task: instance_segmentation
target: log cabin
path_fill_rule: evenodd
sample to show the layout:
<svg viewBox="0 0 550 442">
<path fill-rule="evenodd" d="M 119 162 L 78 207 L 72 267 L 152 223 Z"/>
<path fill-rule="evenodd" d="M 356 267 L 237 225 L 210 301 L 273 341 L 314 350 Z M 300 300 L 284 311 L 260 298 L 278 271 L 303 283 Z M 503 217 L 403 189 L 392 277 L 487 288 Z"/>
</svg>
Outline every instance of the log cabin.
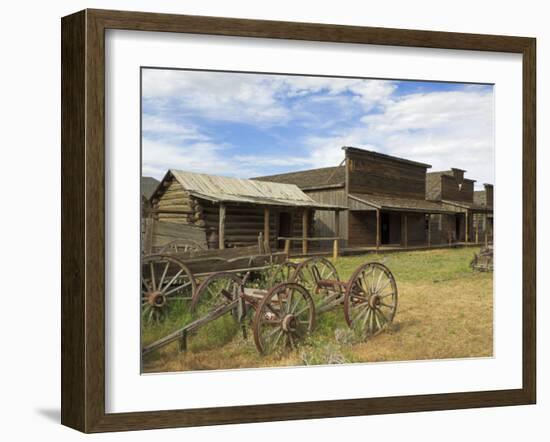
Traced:
<svg viewBox="0 0 550 442">
<path fill-rule="evenodd" d="M 177 224 L 200 231 L 209 248 L 226 248 L 253 245 L 258 244 L 258 237 L 261 232 L 267 246 L 271 249 L 281 248 L 286 245 L 282 237 L 310 238 L 313 232 L 311 222 L 318 211 L 328 211 L 333 216 L 344 208 L 336 205 L 317 202 L 293 184 L 263 182 L 175 170 L 169 170 L 160 183 L 150 199 L 152 207 L 151 211 L 155 220 L 165 226 L 169 223 L 173 226 Z M 302 245 L 303 252 L 307 255 L 307 240 L 296 242 Z"/>
<path fill-rule="evenodd" d="M 320 203 L 344 206 L 348 208 L 339 218 L 339 225 L 335 225 L 335 219 L 322 212 L 315 214 L 314 234 L 321 236 L 331 236 L 338 232 L 344 239 L 344 246 L 349 248 L 378 247 L 384 246 L 399 247 L 428 246 L 432 243 L 430 227 L 432 224 L 430 220 L 433 215 L 455 213 L 437 201 L 426 200 L 426 174 L 431 165 L 354 147 L 343 146 L 344 159 L 339 166 L 322 168 L 255 178 L 256 180 L 294 184 L 300 187 L 304 193 Z"/>
<path fill-rule="evenodd" d="M 479 242 L 483 241 L 488 242 L 492 241 L 492 198 L 493 186 L 486 183 L 484 191 L 476 197 L 474 189 L 475 180 L 463 177 L 466 171 L 458 168 L 451 168 L 451 170 L 428 173 L 426 183 L 426 198 L 431 201 L 438 202 L 451 213 L 438 215 L 432 218 L 430 226 L 434 243 L 438 244 L 459 242 L 464 243 Z"/>
</svg>

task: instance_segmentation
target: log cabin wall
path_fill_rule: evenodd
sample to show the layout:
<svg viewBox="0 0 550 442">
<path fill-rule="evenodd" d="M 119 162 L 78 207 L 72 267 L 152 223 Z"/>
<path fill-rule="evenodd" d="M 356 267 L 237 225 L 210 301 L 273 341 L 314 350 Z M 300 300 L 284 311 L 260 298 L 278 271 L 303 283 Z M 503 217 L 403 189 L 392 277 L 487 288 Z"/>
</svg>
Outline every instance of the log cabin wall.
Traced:
<svg viewBox="0 0 550 442">
<path fill-rule="evenodd" d="M 427 166 L 411 163 L 404 160 L 395 159 L 370 153 L 346 150 L 346 154 L 348 193 L 366 193 L 411 198 L 424 199 L 426 190 L 426 174 Z"/>
<path fill-rule="evenodd" d="M 226 247 L 237 247 L 254 245 L 258 243 L 258 235 L 264 231 L 264 211 L 263 207 L 243 205 L 230 205 L 226 205 L 225 230 L 225 241 Z M 205 201 L 203 201 L 202 205 L 204 216 L 207 239 L 212 232 L 218 233 L 219 225 L 219 205 Z M 277 233 L 278 212 L 271 208 L 269 225 L 270 233 L 269 241 L 271 246 L 275 245 Z"/>
<path fill-rule="evenodd" d="M 152 200 L 152 205 L 154 212 L 154 218 L 159 221 L 194 225 L 200 227 L 205 227 L 205 223 L 202 215 L 202 208 L 200 202 L 196 199 L 190 196 L 174 178 L 170 177 L 163 182 L 163 192 L 155 195 Z"/>
</svg>

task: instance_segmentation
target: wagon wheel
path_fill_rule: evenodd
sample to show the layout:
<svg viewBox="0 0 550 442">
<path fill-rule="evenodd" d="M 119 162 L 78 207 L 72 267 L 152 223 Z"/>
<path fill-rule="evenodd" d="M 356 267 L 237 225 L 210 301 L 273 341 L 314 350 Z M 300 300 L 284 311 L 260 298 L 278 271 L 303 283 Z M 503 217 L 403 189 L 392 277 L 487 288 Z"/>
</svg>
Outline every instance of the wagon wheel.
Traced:
<svg viewBox="0 0 550 442">
<path fill-rule="evenodd" d="M 308 259 L 299 264 L 292 277 L 292 281 L 303 285 L 313 297 L 316 307 L 318 313 L 331 309 L 342 301 L 343 292 L 342 287 L 338 284 L 326 285 L 322 281 L 330 281 L 339 282 L 340 280 L 336 269 L 332 263 L 325 258 L 319 257 Z"/>
<path fill-rule="evenodd" d="M 193 240 L 189 239 L 176 239 L 166 244 L 160 248 L 158 253 L 176 253 L 205 250 L 205 248 L 199 243 Z"/>
<path fill-rule="evenodd" d="M 285 262 L 279 265 L 275 265 L 271 270 L 268 279 L 268 287 L 272 287 L 283 282 L 290 281 L 293 275 L 296 268 L 297 268 L 297 264 L 289 261 L 285 261 Z"/>
<path fill-rule="evenodd" d="M 253 323 L 254 342 L 259 352 L 264 355 L 289 347 L 293 349 L 296 348 L 297 343 L 313 330 L 315 323 L 315 307 L 312 297 L 304 287 L 296 283 L 286 282 L 273 287 L 266 295 L 257 308 Z"/>
<path fill-rule="evenodd" d="M 398 300 L 398 292 L 395 278 L 387 267 L 379 263 L 367 263 L 357 269 L 349 280 L 344 300 L 344 315 L 349 326 L 356 330 L 366 338 L 378 334 L 392 323 L 396 312 Z"/>
<path fill-rule="evenodd" d="M 235 274 L 223 272 L 213 273 L 201 283 L 193 297 L 191 307 L 191 311 L 201 317 L 206 316 L 211 313 L 228 305 L 233 301 L 239 298 L 241 292 L 242 280 Z M 239 305 L 232 310 L 232 315 L 236 320 L 242 316 L 244 307 L 243 303 L 239 303 Z"/>
<path fill-rule="evenodd" d="M 172 257 L 164 255 L 150 255 L 142 258 L 141 283 L 141 291 L 142 313 L 145 320 L 152 321 L 158 321 L 164 318 L 170 310 L 178 305 L 184 305 L 190 302 L 196 288 L 196 284 L 193 275 L 187 266 L 178 260 Z"/>
</svg>

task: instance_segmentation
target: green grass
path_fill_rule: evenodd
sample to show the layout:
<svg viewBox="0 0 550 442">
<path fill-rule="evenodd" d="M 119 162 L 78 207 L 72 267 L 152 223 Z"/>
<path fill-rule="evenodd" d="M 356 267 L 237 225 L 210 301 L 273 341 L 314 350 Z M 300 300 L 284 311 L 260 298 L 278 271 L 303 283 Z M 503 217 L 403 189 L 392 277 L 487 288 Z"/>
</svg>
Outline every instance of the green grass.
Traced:
<svg viewBox="0 0 550 442">
<path fill-rule="evenodd" d="M 189 352 L 179 353 L 177 342 L 144 357 L 144 370 L 148 372 L 320 364 L 476 357 L 492 355 L 493 336 L 492 323 L 493 318 L 492 273 L 473 273 L 468 265 L 477 249 L 459 248 L 343 257 L 334 262 L 341 280 L 347 280 L 358 266 L 366 262 L 378 261 L 389 267 L 396 279 L 399 292 L 399 304 L 393 324 L 381 334 L 366 341 L 355 335 L 346 324 L 341 307 L 319 316 L 314 332 L 295 350 L 262 357 L 256 352 L 250 327 L 245 340 L 238 324 L 229 314 L 211 323 L 189 338 Z M 161 337 L 176 329 L 191 318 L 182 304 L 170 313 L 164 322 L 157 324 L 144 323 L 142 339 L 145 344 Z M 263 277 L 250 282 L 249 286 L 265 287 L 268 277 Z"/>
</svg>

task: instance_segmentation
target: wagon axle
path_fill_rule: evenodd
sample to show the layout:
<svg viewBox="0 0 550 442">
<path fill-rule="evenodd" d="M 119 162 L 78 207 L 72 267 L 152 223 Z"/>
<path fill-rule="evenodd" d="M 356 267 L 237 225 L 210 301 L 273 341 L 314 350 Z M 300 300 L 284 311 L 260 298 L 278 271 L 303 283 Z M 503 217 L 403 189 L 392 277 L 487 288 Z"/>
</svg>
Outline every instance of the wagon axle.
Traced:
<svg viewBox="0 0 550 442">
<path fill-rule="evenodd" d="M 147 302 L 152 306 L 159 308 L 163 307 L 166 303 L 167 299 L 165 295 L 160 291 L 155 291 L 150 293 L 149 293 L 147 297 Z"/>
</svg>

